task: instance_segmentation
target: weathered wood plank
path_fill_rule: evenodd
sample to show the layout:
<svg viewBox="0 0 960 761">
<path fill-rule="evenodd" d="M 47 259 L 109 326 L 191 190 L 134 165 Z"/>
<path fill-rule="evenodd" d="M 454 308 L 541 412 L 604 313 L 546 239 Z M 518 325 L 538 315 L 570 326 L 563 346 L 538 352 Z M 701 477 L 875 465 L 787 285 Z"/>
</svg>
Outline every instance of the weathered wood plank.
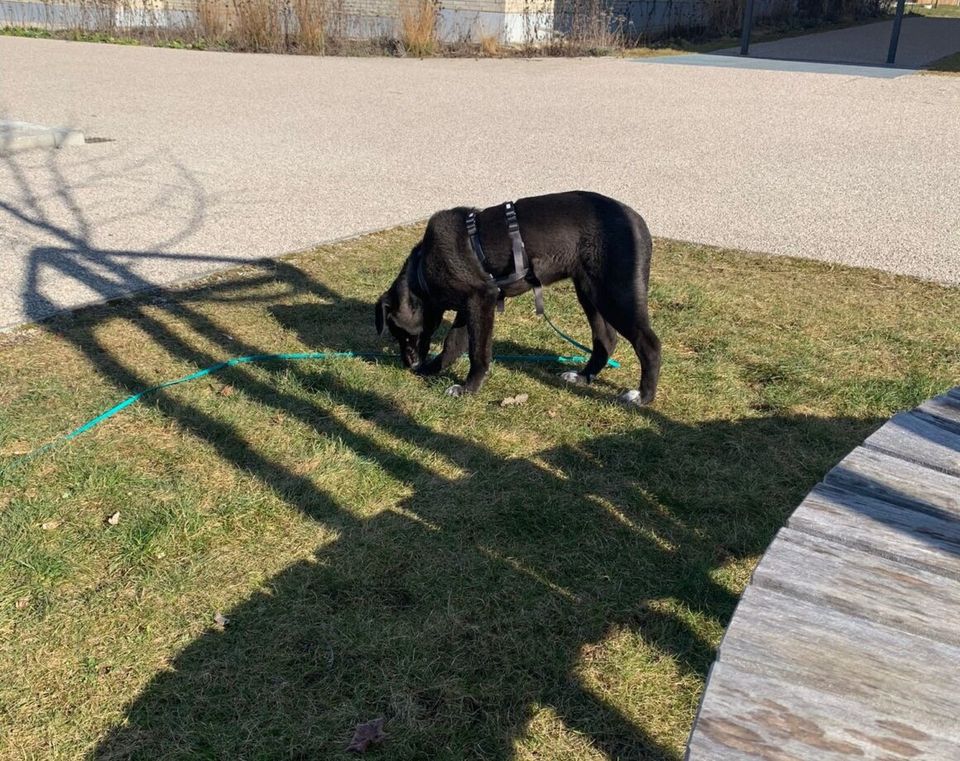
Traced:
<svg viewBox="0 0 960 761">
<path fill-rule="evenodd" d="M 929 400 L 921 404 L 916 410 L 919 414 L 928 416 L 950 427 L 955 426 L 960 429 L 960 391 L 957 391 L 957 395 L 946 394 Z"/>
<path fill-rule="evenodd" d="M 960 742 L 960 648 L 891 628 L 760 587 L 748 586 L 719 649 L 718 662 L 761 676 L 867 705 L 878 713 L 896 717 L 908 725 L 925 726 L 944 738 Z"/>
<path fill-rule="evenodd" d="M 898 414 L 865 440 L 865 445 L 875 448 L 905 459 L 955 475 L 960 475 L 960 435 L 913 412 Z"/>
<path fill-rule="evenodd" d="M 960 581 L 960 521 L 905 509 L 882 500 L 818 484 L 788 520 L 788 528 L 829 539 L 838 543 L 882 556 L 916 568 L 931 571 Z"/>
<path fill-rule="evenodd" d="M 723 639 L 688 746 L 689 761 L 740 759 L 780 761 L 831 761 L 842 759 L 960 759 L 960 526 L 960 386 L 890 420 L 849 455 L 804 500 L 762 558 Z"/>
<path fill-rule="evenodd" d="M 824 483 L 837 486 L 851 492 L 858 492 L 895 504 L 947 518 L 960 519 L 960 477 L 925 468 L 892 455 L 858 446 L 824 478 Z"/>
<path fill-rule="evenodd" d="M 753 575 L 752 584 L 900 630 L 927 637 L 960 647 L 960 582 L 824 539 L 784 528 L 765 554 Z"/>
<path fill-rule="evenodd" d="M 724 663 L 717 663 L 711 672 L 710 685 L 700 709 L 696 730 L 691 737 L 687 754 L 688 761 L 807 761 L 847 761 L 852 758 L 874 761 L 892 761 L 896 759 L 960 759 L 960 741 L 937 734 L 935 727 L 903 721 L 900 717 L 890 716 L 866 703 L 754 674 Z"/>
</svg>

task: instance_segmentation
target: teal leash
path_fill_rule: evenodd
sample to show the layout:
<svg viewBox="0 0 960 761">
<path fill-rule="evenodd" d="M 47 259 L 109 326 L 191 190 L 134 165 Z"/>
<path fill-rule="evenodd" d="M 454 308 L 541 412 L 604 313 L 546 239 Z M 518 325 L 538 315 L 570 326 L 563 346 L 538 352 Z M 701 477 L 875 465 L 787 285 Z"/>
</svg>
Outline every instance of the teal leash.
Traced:
<svg viewBox="0 0 960 761">
<path fill-rule="evenodd" d="M 544 311 L 543 316 L 547 323 L 558 335 L 569 343 L 583 351 L 591 354 L 591 349 L 572 338 L 557 327 L 550 319 Z M 614 368 L 619 368 L 620 364 L 615 360 L 608 358 L 607 362 L 607 366 Z"/>
<path fill-rule="evenodd" d="M 146 396 L 161 390 L 207 376 L 229 367 L 245 364 L 276 361 L 319 360 L 353 357 L 382 356 L 375 352 L 305 352 L 299 353 L 261 354 L 237 357 L 216 364 L 174 380 L 166 381 L 132 395 L 68 433 L 26 454 L 13 458 L 0 468 L 0 475 L 16 465 L 22 465 L 54 447 L 74 439 L 114 416 Z"/>
<path fill-rule="evenodd" d="M 56 446 L 69 441 L 92 429 L 147 396 L 162 390 L 208 376 L 227 368 L 245 364 L 310 360 L 326 360 L 348 358 L 386 358 L 392 356 L 379 352 L 338 351 L 334 352 L 305 352 L 249 355 L 229 359 L 174 380 L 166 381 L 132 395 L 66 434 L 26 454 L 14 458 L 0 467 L 0 474 L 17 465 L 23 464 Z M 546 355 L 523 355 L 508 354 L 493 356 L 496 361 L 507 361 L 580 365 L 587 361 L 584 356 Z M 545 313 L 545 320 L 557 334 L 574 346 L 586 352 L 591 351 L 555 326 Z M 608 358 L 608 366 L 616 368 L 621 366 L 615 361 Z"/>
</svg>

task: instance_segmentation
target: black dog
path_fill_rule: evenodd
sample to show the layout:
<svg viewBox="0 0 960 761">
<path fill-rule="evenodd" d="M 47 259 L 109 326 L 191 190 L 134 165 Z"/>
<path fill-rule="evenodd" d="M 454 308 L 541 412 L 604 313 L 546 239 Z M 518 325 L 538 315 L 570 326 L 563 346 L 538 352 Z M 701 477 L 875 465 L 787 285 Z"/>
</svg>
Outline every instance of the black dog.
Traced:
<svg viewBox="0 0 960 761">
<path fill-rule="evenodd" d="M 628 404 L 643 405 L 654 401 L 660 367 L 660 343 L 649 322 L 647 306 L 648 279 L 652 245 L 648 228 L 639 214 L 624 204 L 599 194 L 577 191 L 519 199 L 513 206 L 507 204 L 480 210 L 461 207 L 435 213 L 429 220 L 422 241 L 414 247 L 393 284 L 376 303 L 376 327 L 381 336 L 386 326 L 397 340 L 404 365 L 424 375 L 438 374 L 468 349 L 470 368 L 465 384 L 449 387 L 448 394 L 475 393 L 482 385 L 492 358 L 492 337 L 497 301 L 570 276 L 590 325 L 593 341 L 591 357 L 582 371 L 561 374 L 567 382 L 588 383 L 604 368 L 617 343 L 618 332 L 632 344 L 641 364 L 640 390 L 628 390 L 619 397 Z M 456 310 L 456 317 L 439 354 L 428 362 L 431 339 L 447 310 Z M 523 243 L 518 245 L 517 224 L 508 225 L 508 214 L 514 214 Z"/>
</svg>

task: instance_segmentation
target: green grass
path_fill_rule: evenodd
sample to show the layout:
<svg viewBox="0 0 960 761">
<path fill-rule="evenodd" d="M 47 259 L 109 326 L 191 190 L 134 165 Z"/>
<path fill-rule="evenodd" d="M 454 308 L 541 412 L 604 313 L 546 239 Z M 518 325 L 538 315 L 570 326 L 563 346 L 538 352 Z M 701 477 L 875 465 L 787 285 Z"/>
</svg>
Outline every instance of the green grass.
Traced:
<svg viewBox="0 0 960 761">
<path fill-rule="evenodd" d="M 956 74 L 960 73 L 960 52 L 940 59 L 926 66 L 925 69 L 927 72 L 939 74 Z"/>
<path fill-rule="evenodd" d="M 148 46 L 178 49 L 225 51 L 229 48 L 220 41 L 210 40 L 200 37 L 193 39 L 182 38 L 166 31 L 160 31 L 151 28 L 136 36 L 132 36 L 102 31 L 88 31 L 80 29 L 51 29 L 28 26 L 8 25 L 0 25 L 0 36 L 10 36 L 37 39 L 53 39 L 80 42 L 101 43 L 131 46 Z"/>
<path fill-rule="evenodd" d="M 908 13 L 914 15 L 920 15 L 935 18 L 960 18 L 960 6 L 952 5 L 940 5 L 934 8 L 928 8 L 922 5 L 912 5 L 909 9 Z"/>
<path fill-rule="evenodd" d="M 239 368 L 159 394 L 65 446 L 4 472 L 0 489 L 0 758 L 340 758 L 356 724 L 384 715 L 389 739 L 375 757 L 395 759 L 679 759 L 716 646 L 754 564 L 788 514 L 825 472 L 887 417 L 959 382 L 960 291 L 872 272 L 658 241 L 651 287 L 653 320 L 666 346 L 660 398 L 652 409 L 637 413 L 612 403 L 618 389 L 636 384 L 636 362 L 622 346 L 616 356 L 625 364 L 585 390 L 559 385 L 557 366 L 500 364 L 476 398 L 448 399 L 442 389 L 466 370 L 462 360 L 449 377 L 425 383 L 390 362 L 346 361 Z M 0 337 L 0 454 L 7 460 L 74 427 L 131 392 L 236 354 L 320 349 L 375 350 L 370 304 L 392 278 L 419 230 L 402 228 L 227 274 L 158 298 L 143 296 Z M 567 351 L 522 296 L 497 321 L 497 351 L 515 354 Z M 548 309 L 562 327 L 583 338 L 587 327 L 568 285 L 547 292 Z M 499 399 L 528 392 L 526 406 L 501 408 Z M 223 630 L 213 623 L 217 611 L 231 619 Z"/>
</svg>

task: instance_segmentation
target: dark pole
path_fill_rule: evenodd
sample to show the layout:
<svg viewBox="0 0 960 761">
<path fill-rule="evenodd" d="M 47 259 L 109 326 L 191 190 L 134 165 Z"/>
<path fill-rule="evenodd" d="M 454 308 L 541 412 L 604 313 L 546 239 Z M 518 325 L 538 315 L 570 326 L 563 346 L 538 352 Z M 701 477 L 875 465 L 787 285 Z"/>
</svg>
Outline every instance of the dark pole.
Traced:
<svg viewBox="0 0 960 761">
<path fill-rule="evenodd" d="M 748 53 L 752 28 L 754 0 L 746 0 L 743 17 L 742 26 L 740 55 L 745 57 Z M 902 8 L 903 0 L 898 0 Z"/>
<path fill-rule="evenodd" d="M 887 60 L 887 64 L 893 64 L 895 61 L 902 20 L 904 13 L 904 4 L 905 0 L 898 0 L 897 4 L 896 15 L 894 20 Z"/>
<path fill-rule="evenodd" d="M 750 48 L 750 33 L 753 29 L 753 0 L 748 0 L 743 10 L 743 24 L 740 28 L 740 55 L 746 55 Z M 904 1 L 900 0 L 901 4 Z"/>
</svg>

